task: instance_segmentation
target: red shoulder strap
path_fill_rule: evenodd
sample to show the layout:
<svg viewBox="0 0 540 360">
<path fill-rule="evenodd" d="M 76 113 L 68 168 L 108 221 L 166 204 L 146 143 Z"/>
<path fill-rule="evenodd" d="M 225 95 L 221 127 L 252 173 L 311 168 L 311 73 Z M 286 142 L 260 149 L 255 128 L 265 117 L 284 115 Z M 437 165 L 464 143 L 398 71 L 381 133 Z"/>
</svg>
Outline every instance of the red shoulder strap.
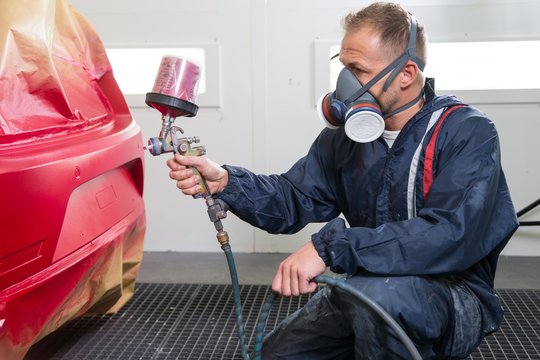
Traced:
<svg viewBox="0 0 540 360">
<path fill-rule="evenodd" d="M 425 154 L 423 174 L 423 180 L 424 202 L 427 201 L 428 196 L 430 192 L 433 182 L 433 166 L 435 151 L 435 147 L 438 134 L 443 123 L 450 114 L 454 111 L 465 106 L 466 105 L 457 105 L 448 108 L 442 115 L 435 127 L 428 144 L 426 148 Z"/>
</svg>

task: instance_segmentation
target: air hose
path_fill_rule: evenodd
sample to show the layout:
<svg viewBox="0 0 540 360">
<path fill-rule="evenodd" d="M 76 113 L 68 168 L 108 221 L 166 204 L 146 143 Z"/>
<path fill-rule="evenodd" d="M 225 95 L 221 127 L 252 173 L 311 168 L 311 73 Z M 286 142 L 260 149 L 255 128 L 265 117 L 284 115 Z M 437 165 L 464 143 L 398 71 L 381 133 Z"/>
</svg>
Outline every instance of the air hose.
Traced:
<svg viewBox="0 0 540 360">
<path fill-rule="evenodd" d="M 320 284 L 325 284 L 336 287 L 354 296 L 378 314 L 394 332 L 407 349 L 413 360 L 423 360 L 414 344 L 397 322 L 383 309 L 379 305 L 357 289 L 346 283 L 344 280 L 325 275 L 319 275 L 312 280 Z M 234 307 L 236 315 L 237 331 L 239 337 L 242 354 L 244 360 L 250 360 L 245 337 L 243 321 L 239 282 L 234 259 L 229 243 L 221 246 L 226 256 L 231 278 L 234 300 Z M 256 340 L 254 349 L 253 360 L 261 360 L 262 341 L 264 336 L 264 331 L 269 314 L 273 303 L 277 296 L 276 292 L 271 294 L 264 303 L 259 320 L 256 327 Z"/>
<path fill-rule="evenodd" d="M 242 310 L 239 281 L 235 263 L 227 232 L 223 230 L 222 224 L 220 220 L 226 217 L 227 206 L 223 201 L 207 196 L 206 202 L 210 219 L 214 224 L 218 232 L 216 236 L 225 254 L 230 274 L 233 291 L 234 303 L 234 308 L 236 317 L 237 329 L 243 360 L 251 360 L 246 343 Z M 324 275 L 320 275 L 313 278 L 313 281 L 318 283 L 336 287 L 352 295 L 369 307 L 383 319 L 405 346 L 410 354 L 413 360 L 423 360 L 414 344 L 397 322 L 383 309 L 379 305 L 357 289 L 346 283 L 344 280 L 329 276 Z M 256 340 L 254 349 L 253 360 L 261 360 L 262 342 L 267 319 L 269 315 L 272 305 L 277 296 L 276 292 L 271 294 L 264 303 L 259 320 L 256 327 Z"/>
<path fill-rule="evenodd" d="M 234 308 L 236 316 L 237 330 L 238 335 L 243 358 L 244 360 L 248 360 L 250 359 L 247 346 L 245 339 L 242 310 L 241 300 L 240 295 L 240 290 L 236 268 L 234 259 L 231 248 L 229 244 L 225 244 L 221 246 L 226 256 L 227 262 L 229 269 L 233 290 L 234 302 Z M 262 339 L 261 341 L 261 349 L 262 347 Z M 265 323 L 263 326 L 263 332 Z"/>
</svg>

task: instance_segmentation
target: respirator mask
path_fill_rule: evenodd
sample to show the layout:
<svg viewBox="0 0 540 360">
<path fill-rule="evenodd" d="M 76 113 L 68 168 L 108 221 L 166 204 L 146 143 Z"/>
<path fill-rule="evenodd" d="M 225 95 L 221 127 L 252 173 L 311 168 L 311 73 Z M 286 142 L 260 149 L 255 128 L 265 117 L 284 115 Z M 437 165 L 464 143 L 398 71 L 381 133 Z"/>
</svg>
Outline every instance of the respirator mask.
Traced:
<svg viewBox="0 0 540 360">
<path fill-rule="evenodd" d="M 338 77 L 335 91 L 322 96 L 318 101 L 317 110 L 319 116 L 329 128 L 345 127 L 345 132 L 351 140 L 362 143 L 374 141 L 383 133 L 385 126 L 384 119 L 392 116 L 414 105 L 423 97 L 423 91 L 414 99 L 410 102 L 389 113 L 383 114 L 377 100 L 367 91 L 379 80 L 391 72 L 383 87 L 383 91 L 387 91 L 388 87 L 409 60 L 414 61 L 422 72 L 426 65 L 415 55 L 414 48 L 417 30 L 416 20 L 410 15 L 411 24 L 409 42 L 405 52 L 367 83 L 364 86 L 348 68 L 342 69 Z"/>
</svg>

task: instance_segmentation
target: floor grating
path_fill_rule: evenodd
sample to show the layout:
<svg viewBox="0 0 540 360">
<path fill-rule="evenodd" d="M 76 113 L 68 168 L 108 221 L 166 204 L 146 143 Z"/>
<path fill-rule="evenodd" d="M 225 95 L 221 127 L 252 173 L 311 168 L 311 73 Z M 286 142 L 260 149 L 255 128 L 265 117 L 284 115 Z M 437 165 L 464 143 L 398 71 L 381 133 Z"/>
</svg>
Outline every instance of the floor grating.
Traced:
<svg viewBox="0 0 540 360">
<path fill-rule="evenodd" d="M 70 322 L 32 347 L 24 360 L 56 359 L 60 360 L 131 359 L 202 359 L 206 360 L 223 359 L 242 359 L 237 336 L 231 286 L 225 285 L 174 284 L 139 283 L 132 299 L 118 314 L 83 317 Z M 469 359 L 514 359 L 519 360 L 540 358 L 540 290 L 509 290 L 499 289 L 498 293 L 505 309 L 505 318 L 500 330 L 487 338 Z M 252 349 L 255 337 L 254 330 L 261 308 L 271 289 L 265 285 L 246 285 L 241 287 L 241 296 L 244 309 L 245 332 Z M 276 326 L 278 322 L 307 302 L 308 296 L 287 298 L 278 298 L 274 304 L 267 323 L 267 330 Z"/>
</svg>

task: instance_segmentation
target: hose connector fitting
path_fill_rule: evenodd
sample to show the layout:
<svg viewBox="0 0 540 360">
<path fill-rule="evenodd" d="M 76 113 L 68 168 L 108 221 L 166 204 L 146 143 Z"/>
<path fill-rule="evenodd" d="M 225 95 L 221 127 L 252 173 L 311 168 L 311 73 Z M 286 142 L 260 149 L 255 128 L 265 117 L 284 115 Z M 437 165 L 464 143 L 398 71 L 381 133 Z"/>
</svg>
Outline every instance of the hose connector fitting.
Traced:
<svg viewBox="0 0 540 360">
<path fill-rule="evenodd" d="M 220 230 L 216 235 L 217 239 L 221 246 L 224 246 L 229 244 L 229 237 L 227 232 L 223 230 Z"/>
</svg>

